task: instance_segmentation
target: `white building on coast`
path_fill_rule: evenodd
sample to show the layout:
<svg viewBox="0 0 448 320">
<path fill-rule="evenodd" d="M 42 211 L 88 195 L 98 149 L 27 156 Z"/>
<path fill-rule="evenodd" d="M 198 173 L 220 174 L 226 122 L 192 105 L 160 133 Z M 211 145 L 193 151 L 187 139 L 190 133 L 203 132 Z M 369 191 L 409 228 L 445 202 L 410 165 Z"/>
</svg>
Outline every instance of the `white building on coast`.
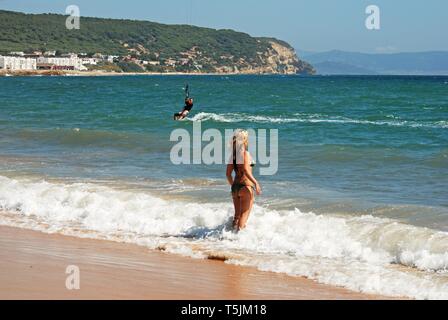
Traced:
<svg viewBox="0 0 448 320">
<path fill-rule="evenodd" d="M 9 55 L 16 56 L 23 56 L 26 54 L 22 51 L 13 51 L 9 53 L 11 54 Z"/>
<path fill-rule="evenodd" d="M 74 53 L 64 54 L 57 57 L 52 55 L 57 52 L 47 51 L 45 55 L 40 52 L 35 52 L 31 54 L 25 54 L 23 52 L 14 52 L 15 56 L 0 56 L 0 69 L 5 69 L 13 71 L 16 70 L 68 70 L 85 71 L 89 69 L 85 65 L 97 65 L 98 63 L 105 62 L 113 63 L 120 58 L 117 56 L 111 56 L 113 55 L 98 57 L 99 53 L 96 57 L 79 56 Z M 24 57 L 20 55 L 24 54 Z"/>
<path fill-rule="evenodd" d="M 37 58 L 37 64 L 41 66 L 43 65 L 49 67 L 54 70 L 78 70 L 83 71 L 87 70 L 83 63 L 83 59 L 79 58 L 75 55 L 71 55 L 66 57 L 41 57 Z"/>
<path fill-rule="evenodd" d="M 87 65 L 85 64 L 92 65 L 97 65 L 100 60 L 97 58 L 81 58 L 82 60 L 83 65 Z"/>
<path fill-rule="evenodd" d="M 36 70 L 37 68 L 37 60 L 32 58 L 19 57 L 5 56 L 0 56 L 0 69 L 13 70 Z"/>
</svg>

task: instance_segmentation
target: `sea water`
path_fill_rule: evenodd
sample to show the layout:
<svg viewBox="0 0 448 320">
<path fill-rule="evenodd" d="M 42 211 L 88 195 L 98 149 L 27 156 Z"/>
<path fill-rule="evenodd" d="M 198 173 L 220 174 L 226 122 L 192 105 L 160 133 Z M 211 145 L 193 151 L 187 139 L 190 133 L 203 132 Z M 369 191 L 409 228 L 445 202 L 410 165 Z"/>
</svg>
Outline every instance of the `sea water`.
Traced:
<svg viewBox="0 0 448 320">
<path fill-rule="evenodd" d="M 364 292 L 427 299 L 448 299 L 448 77 L 385 77 L 218 76 L 124 76 L 120 77 L 20 77 L 0 78 L 0 224 L 51 232 L 133 243 L 199 258 L 220 256 L 228 263 L 256 266 L 260 269 L 308 277 L 321 282 Z M 236 235 L 229 231 L 233 210 L 225 175 L 225 165 L 173 165 L 170 160 L 170 133 L 179 128 L 192 132 L 194 122 L 201 122 L 202 129 L 279 129 L 279 170 L 275 176 L 258 176 L 258 166 L 254 172 L 263 187 L 263 195 L 258 197 L 246 230 Z M 186 83 L 190 85 L 196 104 L 188 121 L 174 122 L 171 116 L 183 107 L 183 89 Z"/>
</svg>

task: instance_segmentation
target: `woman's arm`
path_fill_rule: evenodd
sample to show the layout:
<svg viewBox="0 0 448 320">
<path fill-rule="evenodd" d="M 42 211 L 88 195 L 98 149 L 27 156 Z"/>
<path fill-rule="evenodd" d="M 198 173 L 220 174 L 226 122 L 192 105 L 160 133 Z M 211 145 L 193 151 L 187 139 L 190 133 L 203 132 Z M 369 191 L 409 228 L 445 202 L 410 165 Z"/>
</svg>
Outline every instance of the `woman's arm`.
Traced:
<svg viewBox="0 0 448 320">
<path fill-rule="evenodd" d="M 230 185 L 233 185 L 234 180 L 232 175 L 233 169 L 233 164 L 228 164 L 227 167 L 226 174 L 227 180 Z"/>
<path fill-rule="evenodd" d="M 261 188 L 258 182 L 255 178 L 252 173 L 251 166 L 251 157 L 249 152 L 246 152 L 245 154 L 244 165 L 244 173 L 248 178 L 255 186 L 257 194 L 260 195 L 261 193 Z"/>
</svg>

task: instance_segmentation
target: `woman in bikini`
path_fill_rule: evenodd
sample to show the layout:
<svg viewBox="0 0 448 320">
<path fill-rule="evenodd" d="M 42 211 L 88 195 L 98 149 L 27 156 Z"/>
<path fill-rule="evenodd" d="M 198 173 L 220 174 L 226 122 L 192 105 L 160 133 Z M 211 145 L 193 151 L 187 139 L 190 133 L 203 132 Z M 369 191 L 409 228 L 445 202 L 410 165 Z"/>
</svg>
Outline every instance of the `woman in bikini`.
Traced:
<svg viewBox="0 0 448 320">
<path fill-rule="evenodd" d="M 252 168 L 254 165 L 252 158 L 248 151 L 248 132 L 244 130 L 236 130 L 233 136 L 232 142 L 233 150 L 233 162 L 228 164 L 226 173 L 227 179 L 232 188 L 232 196 L 235 210 L 235 214 L 233 222 L 233 226 L 234 230 L 239 231 L 245 228 L 254 202 L 254 193 L 261 195 L 261 188 L 259 184 L 252 174 Z M 235 177 L 232 176 L 233 172 L 235 172 Z"/>
</svg>

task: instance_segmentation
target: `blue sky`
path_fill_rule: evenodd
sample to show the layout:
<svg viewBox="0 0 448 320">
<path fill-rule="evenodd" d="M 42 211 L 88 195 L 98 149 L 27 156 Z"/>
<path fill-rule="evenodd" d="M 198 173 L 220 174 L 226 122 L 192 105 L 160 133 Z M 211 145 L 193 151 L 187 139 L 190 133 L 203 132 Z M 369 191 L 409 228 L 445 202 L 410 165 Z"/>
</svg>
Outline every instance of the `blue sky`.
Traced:
<svg viewBox="0 0 448 320">
<path fill-rule="evenodd" d="M 57 13 L 64 13 L 67 5 L 75 4 L 80 7 L 81 15 L 90 16 L 147 20 L 171 24 L 191 24 L 219 29 L 228 28 L 249 33 L 254 36 L 273 36 L 287 41 L 297 49 L 309 51 L 323 51 L 335 49 L 366 52 L 388 52 L 448 50 L 448 38 L 446 34 L 448 29 L 448 0 L 367 0 L 228 0 L 224 1 L 208 0 L 74 0 L 67 1 L 62 0 L 0 0 L 0 9 L 36 13 L 52 12 Z M 381 10 L 381 29 L 373 31 L 367 30 L 364 23 L 367 16 L 365 12 L 366 7 L 372 4 L 377 5 Z"/>
</svg>

